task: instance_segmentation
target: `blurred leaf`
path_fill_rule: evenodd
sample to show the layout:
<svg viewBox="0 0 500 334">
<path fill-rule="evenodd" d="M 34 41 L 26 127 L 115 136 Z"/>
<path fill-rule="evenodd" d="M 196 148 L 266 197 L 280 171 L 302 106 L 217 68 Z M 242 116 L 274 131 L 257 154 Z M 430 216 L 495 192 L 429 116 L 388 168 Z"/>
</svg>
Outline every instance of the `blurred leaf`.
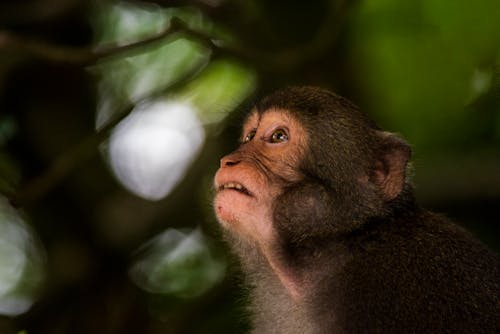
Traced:
<svg viewBox="0 0 500 334">
<path fill-rule="evenodd" d="M 111 168 L 121 183 L 130 191 L 146 199 L 157 200 L 166 197 L 185 175 L 186 171 L 198 154 L 204 142 L 205 132 L 192 105 L 183 101 L 163 99 L 141 103 L 124 119 L 114 128 L 109 140 L 107 155 Z"/>
<path fill-rule="evenodd" d="M 187 100 L 194 104 L 201 110 L 200 117 L 204 123 L 212 123 L 219 122 L 225 117 L 255 90 L 257 81 L 255 72 L 248 68 L 241 65 L 235 61 L 225 60 L 219 60 L 213 62 L 194 80 L 179 91 L 178 96 Z"/>
<path fill-rule="evenodd" d="M 376 2 L 366 2 L 361 5 L 353 27 L 353 55 L 360 65 L 360 82 L 369 95 L 371 112 L 377 115 L 384 127 L 398 129 L 416 146 L 422 148 L 434 148 L 440 145 L 460 143 L 474 134 L 469 123 L 471 110 L 464 107 L 476 95 L 484 93 L 488 88 L 488 75 L 483 75 L 478 87 L 478 75 L 487 64 L 492 65 L 499 51 L 500 29 L 500 19 L 491 13 L 499 13 L 500 7 L 499 1 L 485 0 L 479 4 L 463 1 L 444 1 L 400 2 L 391 0 Z M 484 122 L 490 122 L 491 117 L 485 113 Z"/>
<path fill-rule="evenodd" d="M 159 92 L 183 76 L 189 74 L 193 68 L 202 67 L 208 60 L 211 51 L 196 42 L 180 37 L 177 33 L 131 54 L 127 54 L 105 62 L 95 68 L 100 73 L 97 125 L 98 129 L 107 122 L 114 113 L 121 111 L 132 102 L 137 102 L 151 95 Z M 117 43 L 135 41 L 150 37 L 166 28 L 174 15 L 179 16 L 189 24 L 201 29 L 208 29 L 212 27 L 198 11 L 190 10 L 163 9 L 158 6 L 133 3 L 119 2 L 109 5 L 98 6 L 96 18 L 93 23 L 97 33 L 99 43 Z"/>
<path fill-rule="evenodd" d="M 133 265 L 130 271 L 131 278 L 141 288 L 151 293 L 169 294 L 182 298 L 191 298 L 199 296 L 211 288 L 225 276 L 226 263 L 214 250 L 210 243 L 203 235 L 200 230 L 196 230 L 188 232 L 170 229 L 156 237 L 140 249 L 137 260 Z"/>
<path fill-rule="evenodd" d="M 97 43 L 113 43 L 122 41 L 139 40 L 150 36 L 162 30 L 168 23 L 171 17 L 167 12 L 157 5 L 144 3 L 116 2 L 108 2 L 99 4 L 95 9 L 91 18 L 96 32 Z"/>
<path fill-rule="evenodd" d="M 110 116 L 119 111 L 130 101 L 136 102 L 163 89 L 183 75 L 189 72 L 191 68 L 199 66 L 208 60 L 208 51 L 196 43 L 189 40 L 180 38 L 144 52 L 144 53 L 106 63 L 101 66 L 101 80 L 99 86 L 99 100 L 97 122 L 98 128 L 107 122 Z"/>
<path fill-rule="evenodd" d="M 10 206 L 5 198 L 0 197 L 0 314 L 12 316 L 26 312 L 30 308 L 39 289 L 45 273 L 45 261 L 44 252 L 34 234 L 24 222 L 18 213 Z"/>
</svg>

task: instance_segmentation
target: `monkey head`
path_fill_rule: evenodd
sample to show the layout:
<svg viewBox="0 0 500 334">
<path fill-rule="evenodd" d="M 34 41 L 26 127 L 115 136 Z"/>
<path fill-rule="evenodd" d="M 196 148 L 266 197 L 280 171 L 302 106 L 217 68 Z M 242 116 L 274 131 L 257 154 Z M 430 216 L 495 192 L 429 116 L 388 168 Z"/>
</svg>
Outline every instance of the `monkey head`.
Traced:
<svg viewBox="0 0 500 334">
<path fill-rule="evenodd" d="M 296 243 L 310 239 L 319 239 L 354 230 L 373 218 L 383 215 L 394 206 L 400 205 L 407 186 L 406 171 L 410 150 L 407 144 L 395 135 L 381 131 L 354 105 L 345 99 L 328 91 L 312 87 L 291 87 L 268 96 L 255 105 L 244 123 L 239 149 L 222 158 L 214 182 L 216 193 L 214 204 L 215 212 L 224 229 L 244 240 L 264 248 L 277 242 Z"/>
</svg>

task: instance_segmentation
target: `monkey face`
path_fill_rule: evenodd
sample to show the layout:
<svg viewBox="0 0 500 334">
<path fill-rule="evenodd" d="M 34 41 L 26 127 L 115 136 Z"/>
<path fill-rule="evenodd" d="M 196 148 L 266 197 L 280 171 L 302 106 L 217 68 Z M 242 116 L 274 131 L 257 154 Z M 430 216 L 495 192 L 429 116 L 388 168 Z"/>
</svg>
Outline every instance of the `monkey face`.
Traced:
<svg viewBox="0 0 500 334">
<path fill-rule="evenodd" d="M 406 166 L 411 152 L 408 145 L 396 136 L 381 131 L 356 107 L 343 99 L 329 92 L 309 87 L 299 87 L 277 92 L 265 98 L 257 104 L 244 124 L 239 148 L 223 158 L 214 183 L 216 193 L 214 208 L 219 221 L 226 230 L 239 239 L 256 242 L 259 246 L 272 244 L 277 240 L 286 243 L 320 237 L 325 237 L 355 229 L 372 217 L 384 215 L 393 200 L 400 195 L 404 187 Z"/>
<path fill-rule="evenodd" d="M 306 132 L 297 120 L 286 110 L 272 109 L 260 113 L 256 111 L 251 113 L 244 124 L 240 147 L 235 151 L 221 159 L 220 167 L 215 177 L 214 183 L 216 194 L 214 204 L 216 215 L 223 226 L 241 237 L 255 241 L 265 241 L 272 237 L 272 208 L 275 198 L 281 194 L 284 185 L 299 181 L 302 177 L 297 166 L 303 155 L 307 140 Z"/>
</svg>

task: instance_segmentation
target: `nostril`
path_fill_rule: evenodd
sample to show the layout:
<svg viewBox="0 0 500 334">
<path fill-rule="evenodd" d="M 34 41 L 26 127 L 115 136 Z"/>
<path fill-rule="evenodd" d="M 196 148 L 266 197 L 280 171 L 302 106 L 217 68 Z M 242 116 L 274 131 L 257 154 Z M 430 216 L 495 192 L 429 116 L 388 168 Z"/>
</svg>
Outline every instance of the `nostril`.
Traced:
<svg viewBox="0 0 500 334">
<path fill-rule="evenodd" d="M 222 158 L 220 162 L 220 167 L 230 167 L 236 165 L 241 161 L 230 156 L 226 156 Z"/>
</svg>

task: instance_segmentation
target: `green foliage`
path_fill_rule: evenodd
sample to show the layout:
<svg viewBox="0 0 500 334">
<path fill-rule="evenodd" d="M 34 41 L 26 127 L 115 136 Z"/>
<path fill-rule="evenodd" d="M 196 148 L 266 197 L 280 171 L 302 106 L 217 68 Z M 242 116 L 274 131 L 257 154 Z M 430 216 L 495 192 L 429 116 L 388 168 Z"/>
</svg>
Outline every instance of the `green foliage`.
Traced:
<svg viewBox="0 0 500 334">
<path fill-rule="evenodd" d="M 401 2 L 389 0 L 375 2 L 365 2 L 360 6 L 353 23 L 352 54 L 359 63 L 358 80 L 369 96 L 372 112 L 376 113 L 384 125 L 402 132 L 418 147 L 426 148 L 464 143 L 463 138 L 471 139 L 477 126 L 487 131 L 494 130 L 486 126 L 500 111 L 497 104 L 495 110 L 485 110 L 487 116 L 479 120 L 475 116 L 476 108 L 464 108 L 493 89 L 492 79 L 495 74 L 494 65 L 498 60 L 500 33 L 500 21 L 490 14 L 499 11 L 500 6 L 496 0 L 487 0 L 473 3 L 468 1 L 423 1 Z"/>
<path fill-rule="evenodd" d="M 25 224 L 21 217 L 8 203 L 5 198 L 0 197 L 0 314 L 5 315 L 17 315 L 23 313 L 29 309 L 40 289 L 45 273 L 45 259 L 44 252 L 32 230 Z"/>
<path fill-rule="evenodd" d="M 226 60 L 216 60 L 211 63 L 198 77 L 181 89 L 178 93 L 178 97 L 190 101 L 201 110 L 200 117 L 204 123 L 215 123 L 219 122 L 239 105 L 252 93 L 256 85 L 256 77 L 254 72 L 234 61 Z"/>
<path fill-rule="evenodd" d="M 199 296 L 211 288 L 223 278 L 225 273 L 225 262 L 214 250 L 210 243 L 199 230 L 192 231 L 188 233 L 171 229 L 154 238 L 141 249 L 139 258 L 131 268 L 131 277 L 143 289 L 152 293 L 160 293 L 183 298 L 191 298 Z"/>
<path fill-rule="evenodd" d="M 48 251 L 52 289 L 34 313 L 20 319 L 18 327 L 33 333 L 50 329 L 65 333 L 84 323 L 82 331 L 114 333 L 159 332 L 185 333 L 240 332 L 249 329 L 240 321 L 239 298 L 225 277 L 227 260 L 200 230 L 186 230 L 200 224 L 206 232 L 216 225 L 211 205 L 213 175 L 221 156 L 234 146 L 237 127 L 229 116 L 256 91 L 265 92 L 290 84 L 308 84 L 334 87 L 351 95 L 383 128 L 401 133 L 414 147 L 416 155 L 418 195 L 432 203 L 448 202 L 451 214 L 458 212 L 470 217 L 470 226 L 487 232 L 496 223 L 498 199 L 500 195 L 500 69 L 500 3 L 496 0 L 467 1 L 463 0 L 363 1 L 272 2 L 265 0 L 244 1 L 189 1 L 190 7 L 175 6 L 169 2 L 93 1 L 90 12 L 54 8 L 55 17 L 44 16 L 27 25 L 37 14 L 36 10 L 21 11 L 12 16 L 27 18 L 0 31 L 0 49 L 7 52 L 0 60 L 0 137 L 0 193 L 20 200 Z M 25 312 L 34 299 L 44 274 L 44 251 L 17 211 L 2 197 L 0 201 L 0 302 L 26 303 L 10 315 Z M 89 159 L 98 144 L 108 164 L 110 139 L 136 115 L 148 116 L 148 106 L 183 105 L 175 121 L 169 111 L 135 124 L 154 126 L 144 127 L 127 151 L 122 142 L 116 141 L 134 168 L 127 170 L 136 184 L 155 186 L 176 175 L 174 187 L 151 203 L 143 193 L 132 194 L 115 183 L 100 158 Z M 73 254 L 57 244 L 74 244 L 80 249 Z M 168 30 L 174 18 L 183 20 L 173 33 Z M 178 154 L 196 146 L 182 164 Z M 80 29 L 87 24 L 92 25 L 85 40 Z M 143 245 L 132 261 L 129 256 L 138 245 Z M 97 133 L 88 118 L 95 116 Z M 73 141 L 87 133 L 89 140 Z M 79 268 L 73 274 L 68 262 Z M 154 148 L 175 148 L 157 152 Z M 75 101 L 85 101 L 75 109 Z"/>
</svg>

